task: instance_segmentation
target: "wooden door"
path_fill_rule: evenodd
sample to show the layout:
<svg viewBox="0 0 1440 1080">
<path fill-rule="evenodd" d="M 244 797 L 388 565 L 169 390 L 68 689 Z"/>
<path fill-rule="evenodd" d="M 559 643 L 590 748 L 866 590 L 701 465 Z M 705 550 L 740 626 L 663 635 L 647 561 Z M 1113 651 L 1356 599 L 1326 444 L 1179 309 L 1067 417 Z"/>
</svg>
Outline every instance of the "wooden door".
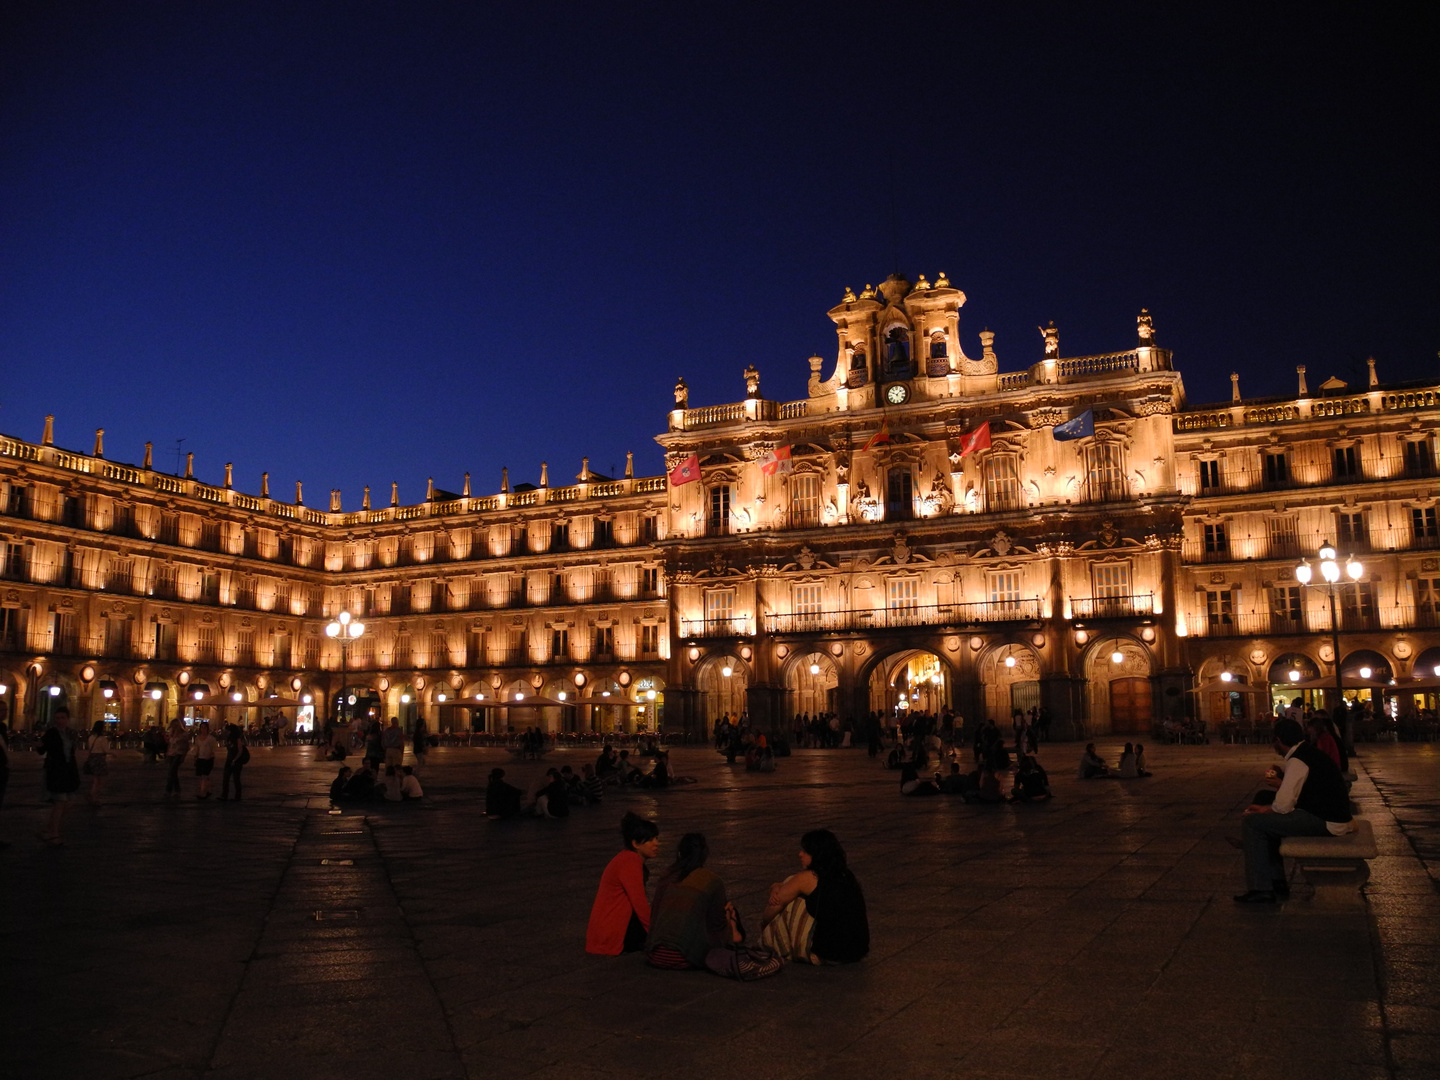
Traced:
<svg viewBox="0 0 1440 1080">
<path fill-rule="evenodd" d="M 1125 678 L 1110 681 L 1110 713 L 1112 734 L 1149 734 L 1151 729 L 1153 700 L 1150 680 L 1146 678 Z"/>
</svg>

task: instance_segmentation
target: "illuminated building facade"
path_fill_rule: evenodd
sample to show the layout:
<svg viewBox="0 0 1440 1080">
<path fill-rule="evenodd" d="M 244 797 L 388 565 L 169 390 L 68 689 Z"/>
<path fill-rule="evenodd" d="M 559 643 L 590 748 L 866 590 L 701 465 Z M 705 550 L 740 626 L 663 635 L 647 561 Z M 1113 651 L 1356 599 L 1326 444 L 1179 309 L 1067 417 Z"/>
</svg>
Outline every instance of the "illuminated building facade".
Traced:
<svg viewBox="0 0 1440 1080">
<path fill-rule="evenodd" d="M 1269 708 L 1265 699 L 1189 691 L 1221 674 L 1292 697 L 1294 684 L 1335 673 L 1327 594 L 1298 584 L 1293 568 L 1326 540 L 1363 561 L 1363 575 L 1338 587 L 1342 671 L 1367 667 L 1378 682 L 1431 673 L 1440 661 L 1436 448 L 1440 387 L 1378 384 L 1355 390 L 1334 379 L 1290 398 L 1242 401 L 1193 409 L 1146 312 L 1133 349 L 1099 356 L 1061 357 L 1058 329 L 1041 329 L 1043 356 L 1024 370 L 1000 373 L 993 334 L 980 332 L 978 360 L 961 348 L 962 293 L 943 276 L 847 292 L 829 314 L 838 334 L 834 361 L 811 357 L 808 397 L 783 404 L 763 397 L 758 370 L 746 368 L 743 401 L 691 408 L 683 379 L 662 436 L 670 476 L 605 478 L 584 467 L 571 485 L 525 485 L 484 496 L 431 490 L 424 504 L 341 511 L 276 500 L 202 482 L 104 458 L 56 449 L 48 426 L 39 444 L 0 438 L 0 673 L 19 723 L 40 722 L 60 700 L 87 718 L 110 714 L 128 727 L 177 714 L 197 684 L 255 701 L 274 693 L 325 703 L 356 697 L 360 712 L 425 718 L 432 728 L 664 729 L 699 733 L 726 711 L 781 729 L 799 712 L 954 708 L 964 716 L 1006 719 L 1014 708 L 1046 707 L 1058 733 L 1143 733 L 1162 720 L 1198 715 L 1211 722 Z M 322 627 L 343 609 L 367 625 L 344 655 Z M 515 699 L 537 695 L 564 705 L 524 706 Z"/>
</svg>

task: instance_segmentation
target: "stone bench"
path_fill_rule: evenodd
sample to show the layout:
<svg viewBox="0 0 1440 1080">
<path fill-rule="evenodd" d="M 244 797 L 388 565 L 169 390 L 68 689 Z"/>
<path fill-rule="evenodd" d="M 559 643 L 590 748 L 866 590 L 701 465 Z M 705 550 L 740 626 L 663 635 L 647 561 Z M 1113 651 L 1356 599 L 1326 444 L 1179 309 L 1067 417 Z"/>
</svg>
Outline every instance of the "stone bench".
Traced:
<svg viewBox="0 0 1440 1080">
<path fill-rule="evenodd" d="M 1295 869 L 1314 890 L 1312 904 L 1323 909 L 1364 907 L 1361 888 L 1369 877 L 1368 860 L 1376 857 L 1377 849 L 1372 825 L 1365 818 L 1355 818 L 1355 831 L 1342 836 L 1313 836 L 1291 837 L 1281 840 L 1280 851 L 1281 857 L 1294 859 Z"/>
</svg>

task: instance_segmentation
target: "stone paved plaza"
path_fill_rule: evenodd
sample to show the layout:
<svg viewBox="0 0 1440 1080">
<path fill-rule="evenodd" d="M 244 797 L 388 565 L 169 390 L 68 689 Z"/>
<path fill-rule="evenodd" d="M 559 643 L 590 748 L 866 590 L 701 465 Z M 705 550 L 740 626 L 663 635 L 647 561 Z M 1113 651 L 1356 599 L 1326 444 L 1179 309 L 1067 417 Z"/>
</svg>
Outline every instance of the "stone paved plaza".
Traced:
<svg viewBox="0 0 1440 1080">
<path fill-rule="evenodd" d="M 329 815 L 324 794 L 334 770 L 303 747 L 255 751 L 244 804 L 194 801 L 192 776 L 181 804 L 162 801 L 163 768 L 121 753 L 103 808 L 75 807 L 63 849 L 39 843 L 38 759 L 20 753 L 0 822 L 0 909 L 5 1077 L 232 1078 L 669 1077 L 1108 1077 L 1434 1077 L 1440 1070 L 1440 792 L 1440 752 L 1429 745 L 1363 747 L 1355 795 L 1378 835 L 1367 913 L 1319 915 L 1294 900 L 1285 910 L 1236 908 L 1229 897 L 1242 889 L 1241 856 L 1225 842 L 1271 754 L 1267 747 L 1149 747 L 1152 780 L 1077 782 L 1075 744 L 1043 748 L 1058 798 L 1046 807 L 968 807 L 953 799 L 902 800 L 896 777 L 857 751 L 800 751 L 771 776 L 748 774 L 706 749 L 676 750 L 673 763 L 698 784 L 660 793 L 620 792 L 564 821 L 487 822 L 477 788 L 498 760 L 518 783 L 535 771 L 497 750 L 437 750 L 426 765 L 427 805 Z M 868 896 L 874 945 L 868 961 L 848 968 L 788 969 L 772 980 L 742 986 L 708 974 L 650 971 L 637 956 L 601 959 L 583 954 L 584 923 L 601 868 L 618 846 L 617 820 L 626 808 L 657 817 L 662 829 L 661 870 L 682 831 L 706 831 L 716 868 L 754 932 L 769 883 L 794 870 L 800 833 L 823 824 L 840 834 Z M 559 750 L 546 762 L 579 764 L 589 756 Z"/>
</svg>

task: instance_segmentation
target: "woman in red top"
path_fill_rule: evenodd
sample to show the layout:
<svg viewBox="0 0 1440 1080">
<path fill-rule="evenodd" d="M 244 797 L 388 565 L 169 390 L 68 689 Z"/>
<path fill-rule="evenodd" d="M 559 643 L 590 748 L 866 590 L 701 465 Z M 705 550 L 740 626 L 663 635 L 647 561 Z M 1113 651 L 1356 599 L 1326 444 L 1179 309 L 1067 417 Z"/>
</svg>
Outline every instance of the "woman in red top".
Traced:
<svg viewBox="0 0 1440 1080">
<path fill-rule="evenodd" d="M 650 925 L 651 909 L 644 890 L 649 869 L 644 865 L 659 852 L 659 831 L 654 822 L 628 812 L 622 817 L 621 828 L 625 849 L 613 858 L 603 872 L 589 918 L 585 950 L 592 954 L 612 956 L 640 950 L 644 946 Z"/>
</svg>

